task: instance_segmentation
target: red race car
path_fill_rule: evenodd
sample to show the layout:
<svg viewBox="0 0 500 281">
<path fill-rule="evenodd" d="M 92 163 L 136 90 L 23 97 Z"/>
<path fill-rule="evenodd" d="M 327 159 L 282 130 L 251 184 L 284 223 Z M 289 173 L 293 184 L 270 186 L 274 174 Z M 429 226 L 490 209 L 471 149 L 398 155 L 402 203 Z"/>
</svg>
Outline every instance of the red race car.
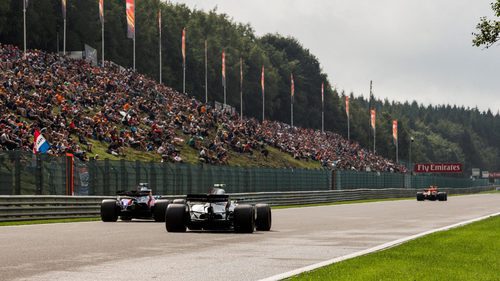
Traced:
<svg viewBox="0 0 500 281">
<path fill-rule="evenodd" d="M 430 187 L 426 189 L 422 192 L 417 192 L 416 196 L 417 200 L 418 201 L 422 201 L 427 200 L 434 201 L 438 200 L 439 201 L 447 201 L 447 193 L 445 192 L 439 192 L 437 186 L 431 185 Z"/>
</svg>

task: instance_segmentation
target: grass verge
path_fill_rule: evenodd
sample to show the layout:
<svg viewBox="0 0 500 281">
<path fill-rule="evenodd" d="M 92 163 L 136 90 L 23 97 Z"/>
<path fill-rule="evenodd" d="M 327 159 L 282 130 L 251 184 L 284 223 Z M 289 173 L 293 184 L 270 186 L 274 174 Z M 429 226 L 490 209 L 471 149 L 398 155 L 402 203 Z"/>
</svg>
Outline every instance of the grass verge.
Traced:
<svg viewBox="0 0 500 281">
<path fill-rule="evenodd" d="M 459 228 L 436 233 L 414 240 L 393 248 L 337 263 L 314 271 L 298 275 L 287 280 L 299 281 L 308 280 L 448 280 L 500 280 L 500 240 L 497 235 L 500 231 L 500 215 Z"/>
<path fill-rule="evenodd" d="M 18 221 L 0 222 L 0 226 L 11 226 L 24 225 L 43 224 L 62 223 L 83 222 L 94 221 L 98 221 L 101 219 L 98 217 L 94 217 L 90 218 L 82 218 L 62 219 L 51 219 L 43 220 L 23 221 Z"/>
</svg>

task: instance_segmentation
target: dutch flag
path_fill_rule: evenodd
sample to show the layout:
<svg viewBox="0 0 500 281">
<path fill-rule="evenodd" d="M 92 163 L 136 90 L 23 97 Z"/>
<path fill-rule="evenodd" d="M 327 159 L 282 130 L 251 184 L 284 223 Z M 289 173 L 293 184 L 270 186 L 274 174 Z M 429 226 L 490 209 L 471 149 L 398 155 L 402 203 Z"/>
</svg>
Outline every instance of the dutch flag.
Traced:
<svg viewBox="0 0 500 281">
<path fill-rule="evenodd" d="M 33 153 L 37 154 L 38 153 L 45 153 L 50 149 L 50 145 L 40 132 L 40 131 L 36 129 L 34 133 L 34 142 Z"/>
</svg>

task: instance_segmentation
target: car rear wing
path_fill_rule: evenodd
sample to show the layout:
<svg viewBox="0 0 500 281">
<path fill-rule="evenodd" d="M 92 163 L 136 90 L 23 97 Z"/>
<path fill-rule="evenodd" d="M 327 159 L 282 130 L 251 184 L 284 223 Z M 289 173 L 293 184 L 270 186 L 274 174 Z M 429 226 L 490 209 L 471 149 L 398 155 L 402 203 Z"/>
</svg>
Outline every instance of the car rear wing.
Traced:
<svg viewBox="0 0 500 281">
<path fill-rule="evenodd" d="M 185 201 L 200 202 L 214 203 L 219 202 L 227 202 L 229 199 L 229 195 L 221 194 L 188 194 Z"/>
</svg>

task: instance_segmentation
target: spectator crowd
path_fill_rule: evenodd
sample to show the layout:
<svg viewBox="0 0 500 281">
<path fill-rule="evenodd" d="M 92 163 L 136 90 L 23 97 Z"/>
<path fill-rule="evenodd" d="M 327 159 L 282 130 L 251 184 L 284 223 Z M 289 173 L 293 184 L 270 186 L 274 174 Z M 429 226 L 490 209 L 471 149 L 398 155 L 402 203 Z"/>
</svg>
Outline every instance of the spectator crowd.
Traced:
<svg viewBox="0 0 500 281">
<path fill-rule="evenodd" d="M 49 154 L 58 155 L 70 152 L 83 161 L 88 160 L 88 154 L 93 153 L 93 144 L 99 142 L 106 145 L 107 153 L 123 157 L 127 148 L 158 153 L 164 161 L 183 162 L 180 146 L 185 144 L 198 151 L 199 161 L 212 164 L 228 164 L 229 150 L 238 153 L 260 153 L 266 157 L 269 153 L 267 146 L 274 147 L 300 160 L 321 162 L 322 166 L 334 169 L 347 169 L 361 171 L 406 172 L 404 167 L 362 148 L 358 143 L 347 140 L 335 133 L 295 127 L 280 122 L 268 121 L 261 123 L 254 119 L 241 118 L 237 115 L 216 108 L 189 97 L 133 71 L 109 64 L 104 67 L 94 66 L 84 60 L 76 60 L 32 49 L 25 55 L 15 46 L 0 44 L 0 150 L 33 150 L 33 130 L 38 129 L 51 145 Z"/>
</svg>

